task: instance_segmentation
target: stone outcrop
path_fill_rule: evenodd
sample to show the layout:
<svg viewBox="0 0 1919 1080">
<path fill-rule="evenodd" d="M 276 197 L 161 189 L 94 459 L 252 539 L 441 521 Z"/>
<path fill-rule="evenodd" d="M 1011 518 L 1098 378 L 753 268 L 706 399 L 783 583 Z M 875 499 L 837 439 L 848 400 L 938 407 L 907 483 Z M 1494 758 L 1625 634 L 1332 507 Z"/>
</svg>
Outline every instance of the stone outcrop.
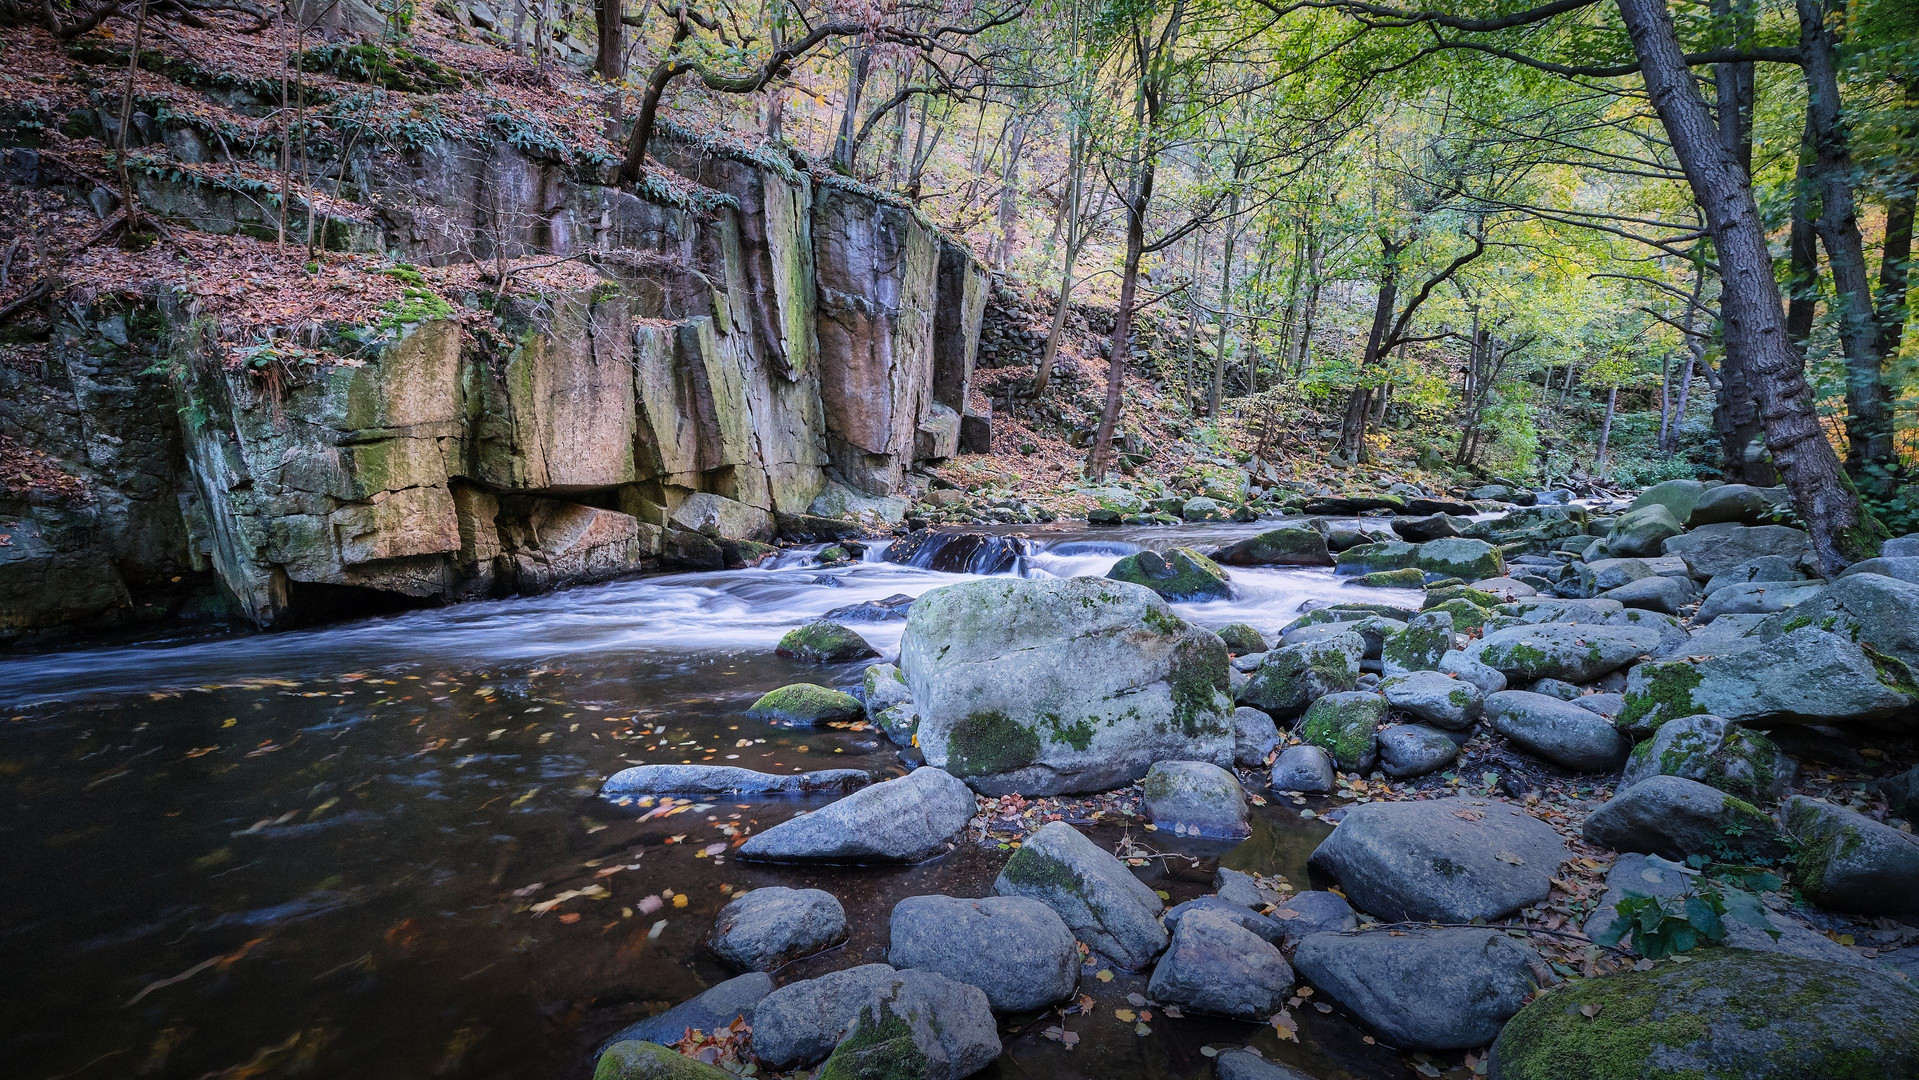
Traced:
<svg viewBox="0 0 1919 1080">
<path fill-rule="evenodd" d="M 374 322 L 330 327 L 327 348 L 349 362 L 265 369 L 227 363 L 196 307 L 175 297 L 109 300 L 61 314 L 46 374 L 0 371 L 0 435 L 48 453 L 88 489 L 73 505 L 0 506 L 21 521 L 0 565 L 0 635 L 128 619 L 179 578 L 216 583 L 241 615 L 262 626 L 373 608 L 546 590 L 669 565 L 715 569 L 748 561 L 752 544 L 772 540 L 776 515 L 803 515 L 831 480 L 873 497 L 892 496 L 915 461 L 955 454 L 988 285 L 979 262 L 913 212 L 832 180 L 815 182 L 781 162 L 663 132 L 654 151 L 666 168 L 704 187 L 703 200 L 651 201 L 499 140 L 441 141 L 408 156 L 372 154 L 356 173 L 369 198 L 362 221 L 328 224 L 327 244 L 386 254 L 404 282 L 411 263 L 436 265 L 513 254 L 606 252 L 598 285 L 520 294 L 477 331 L 424 288 Z M 240 211 L 147 179 L 142 199 L 158 214 L 213 233 L 253 229 Z M 490 226 L 452 209 L 498 204 Z"/>
</svg>

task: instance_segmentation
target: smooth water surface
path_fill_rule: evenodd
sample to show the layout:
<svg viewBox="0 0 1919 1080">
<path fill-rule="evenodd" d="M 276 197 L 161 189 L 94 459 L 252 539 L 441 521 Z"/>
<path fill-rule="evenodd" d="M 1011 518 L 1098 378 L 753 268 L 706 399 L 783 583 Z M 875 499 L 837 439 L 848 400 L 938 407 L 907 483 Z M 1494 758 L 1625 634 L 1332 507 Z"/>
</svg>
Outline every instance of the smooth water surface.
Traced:
<svg viewBox="0 0 1919 1080">
<path fill-rule="evenodd" d="M 905 767 L 875 731 L 774 729 L 742 715 L 759 693 L 802 678 L 854 689 L 864 665 L 808 668 L 771 654 L 780 634 L 833 608 L 967 579 L 874 560 L 822 571 L 802 551 L 767 569 L 644 578 L 552 594 L 382 617 L 305 631 L 0 658 L 0 845 L 8 871 L 0 911 L 7 976 L 0 994 L 0 1048 L 7 1075 L 32 1080 L 105 1077 L 585 1078 L 606 1035 L 728 976 L 700 943 L 732 890 L 779 884 L 829 889 L 848 907 L 852 941 L 777 973 L 781 983 L 884 957 L 887 914 L 901 897 L 925 893 L 986 895 L 1006 853 L 978 842 L 917 868 L 799 868 L 745 865 L 727 854 L 738 841 L 818 802 L 750 799 L 646 806 L 597 798 L 600 781 L 629 763 L 708 762 L 783 772 L 845 765 L 897 776 Z M 1040 1036 L 1058 1015 L 1006 1019 L 1006 1052 L 987 1077 L 1210 1077 L 1201 1048 L 1252 1043 L 1323 1078 L 1406 1076 L 1407 1062 L 1336 1017 L 1298 1009 L 1301 1043 L 1279 1042 L 1271 1026 L 1160 1016 L 1145 1035 L 1113 1014 L 1145 986 L 1144 974 L 1098 979 L 1081 983 L 1098 1007 L 1063 1022 L 1082 1039 L 1073 1049 Z M 1264 523 L 1098 531 L 1022 530 L 1036 548 L 1019 569 L 1032 576 L 1098 574 L 1138 545 L 1216 544 L 1268 527 Z M 1341 585 L 1327 570 L 1234 570 L 1235 599 L 1178 608 L 1203 625 L 1245 621 L 1272 633 L 1310 600 L 1408 598 Z M 1305 859 L 1325 827 L 1267 805 L 1254 838 L 1222 857 L 1305 885 Z M 1206 892 L 1221 849 L 1187 848 L 1198 861 L 1159 859 L 1139 871 L 1176 901 Z M 1109 848 L 1127 833 L 1161 852 L 1201 843 L 1104 824 L 1089 831 Z M 856 627 L 891 659 L 904 625 L 897 621 Z"/>
</svg>

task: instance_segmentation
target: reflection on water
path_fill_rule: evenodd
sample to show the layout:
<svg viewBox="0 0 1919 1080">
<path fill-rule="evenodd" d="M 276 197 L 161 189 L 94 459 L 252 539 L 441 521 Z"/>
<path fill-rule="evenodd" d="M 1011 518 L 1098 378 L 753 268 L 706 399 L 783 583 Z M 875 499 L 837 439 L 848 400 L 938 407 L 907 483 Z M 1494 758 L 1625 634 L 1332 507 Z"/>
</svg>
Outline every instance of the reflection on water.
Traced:
<svg viewBox="0 0 1919 1080">
<path fill-rule="evenodd" d="M 743 708 L 765 690 L 802 677 L 851 687 L 860 667 L 806 668 L 770 654 L 781 633 L 830 609 L 966 579 L 875 560 L 823 571 L 799 553 L 768 569 L 648 578 L 542 596 L 408 613 L 308 631 L 12 657 L 0 662 L 0 824 L 9 876 L 0 900 L 0 948 L 11 961 L 0 1003 L 0 1049 L 17 1077 L 586 1077 L 598 1039 L 725 976 L 700 943 L 732 891 L 775 884 L 828 888 L 846 903 L 855 936 L 844 948 L 780 972 L 782 982 L 884 957 L 886 915 L 900 897 L 929 892 L 987 892 L 1004 854 L 971 848 L 918 868 L 755 867 L 729 858 L 732 843 L 818 801 L 715 801 L 660 815 L 594 798 L 599 780 L 629 763 L 694 761 L 789 772 L 837 765 L 900 773 L 892 749 L 863 730 L 779 730 L 745 720 Z M 1302 1011 L 1302 1044 L 1278 1043 L 1271 1028 L 1193 1018 L 1159 1023 L 1146 1038 L 1111 1017 L 1145 978 L 1122 974 L 1110 983 L 1085 980 L 1102 1007 L 1068 1022 L 1083 1038 L 1074 1050 L 1010 1028 L 1000 1076 L 1210 1076 L 1201 1046 L 1254 1044 L 1325 1076 L 1401 1076 L 1406 1064 L 1335 1017 Z M 1221 543 L 1271 524 L 1074 533 L 1033 531 L 1027 574 L 1101 573 L 1136 544 Z M 1356 595 L 1323 570 L 1234 570 L 1235 599 L 1179 609 L 1208 626 L 1244 620 L 1270 633 L 1294 617 L 1301 602 Z M 1304 859 L 1323 827 L 1266 806 L 1259 833 L 1225 860 L 1304 880 Z M 1151 871 L 1176 902 L 1207 891 L 1214 859 Z M 858 626 L 884 653 L 897 651 L 902 622 Z"/>
</svg>

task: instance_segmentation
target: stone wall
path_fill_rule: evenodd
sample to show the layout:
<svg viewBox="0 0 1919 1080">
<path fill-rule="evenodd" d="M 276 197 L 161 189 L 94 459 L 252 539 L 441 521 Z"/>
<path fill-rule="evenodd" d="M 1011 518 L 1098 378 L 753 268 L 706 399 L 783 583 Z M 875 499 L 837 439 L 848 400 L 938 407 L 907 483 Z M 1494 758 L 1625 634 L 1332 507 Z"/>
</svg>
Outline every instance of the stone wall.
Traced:
<svg viewBox="0 0 1919 1080">
<path fill-rule="evenodd" d="M 210 360 L 194 311 L 158 298 L 129 312 L 74 312 L 47 375 L 6 371 L 0 433 L 56 456 L 94 492 L 91 508 L 0 505 L 0 520 L 17 538 L 0 552 L 0 638 L 67 624 L 99 625 L 136 616 L 140 594 L 158 582 L 209 575 L 245 617 L 264 627 L 386 605 L 538 591 L 669 565 L 713 567 L 750 560 L 780 514 L 805 514 L 833 480 L 867 496 L 893 495 L 916 462 L 954 454 L 987 286 L 980 264 L 914 213 L 845 187 L 668 138 L 658 141 L 662 162 L 732 202 L 706 213 L 649 202 L 498 144 L 438 143 L 410 156 L 355 161 L 355 178 L 378 213 L 353 234 L 357 246 L 375 237 L 393 258 L 428 265 L 537 253 L 608 252 L 599 287 L 525 299 L 494 313 L 501 332 L 483 342 L 451 319 L 393 327 L 390 343 L 364 357 L 275 384 Z M 216 207 L 155 185 L 148 205 L 176 208 L 178 221 L 220 232 L 247 231 Z"/>
</svg>

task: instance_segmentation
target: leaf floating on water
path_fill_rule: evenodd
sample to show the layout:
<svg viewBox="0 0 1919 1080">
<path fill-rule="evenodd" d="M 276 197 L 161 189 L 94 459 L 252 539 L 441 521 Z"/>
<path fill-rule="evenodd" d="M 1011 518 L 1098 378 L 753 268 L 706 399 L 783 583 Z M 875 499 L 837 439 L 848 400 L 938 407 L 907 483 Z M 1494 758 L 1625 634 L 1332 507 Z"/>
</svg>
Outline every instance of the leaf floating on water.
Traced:
<svg viewBox="0 0 1919 1080">
<path fill-rule="evenodd" d="M 678 894 L 673 897 L 672 903 L 675 908 L 684 908 L 688 906 L 689 900 L 688 895 L 683 894 Z"/>
<path fill-rule="evenodd" d="M 1138 1023 L 1135 1027 L 1135 1034 L 1142 1037 L 1150 1035 L 1152 1030 L 1146 1023 Z"/>
<path fill-rule="evenodd" d="M 1146 1005 L 1146 1000 L 1142 994 L 1136 992 L 1127 994 L 1127 1001 L 1132 1005 L 1136 1007 L 1142 1007 Z"/>
<path fill-rule="evenodd" d="M 1125 1008 L 1120 1008 L 1115 1010 L 1115 1014 L 1116 1018 L 1124 1022 L 1135 1022 L 1138 1017 L 1134 1010 Z"/>
<path fill-rule="evenodd" d="M 1432 1078 L 1440 1077 L 1442 1074 L 1440 1070 L 1431 1064 L 1426 1062 L 1419 1062 L 1414 1065 L 1414 1069 L 1419 1075 Z"/>
<path fill-rule="evenodd" d="M 650 915 L 664 908 L 664 902 L 659 895 L 649 895 L 638 902 L 636 909 L 641 915 Z"/>
<path fill-rule="evenodd" d="M 1095 977 L 1099 982 L 1106 983 L 1111 982 L 1115 977 L 1113 972 L 1109 969 L 1103 969 L 1096 973 Z"/>
<path fill-rule="evenodd" d="M 1219 1051 L 1214 1046 L 1206 1045 L 1200 1048 L 1201 1055 L 1208 1058 L 1212 1058 L 1216 1057 Z"/>
<path fill-rule="evenodd" d="M 1289 1011 L 1283 1009 L 1269 1020 L 1280 1038 L 1299 1042 L 1297 1024 Z"/>
</svg>

